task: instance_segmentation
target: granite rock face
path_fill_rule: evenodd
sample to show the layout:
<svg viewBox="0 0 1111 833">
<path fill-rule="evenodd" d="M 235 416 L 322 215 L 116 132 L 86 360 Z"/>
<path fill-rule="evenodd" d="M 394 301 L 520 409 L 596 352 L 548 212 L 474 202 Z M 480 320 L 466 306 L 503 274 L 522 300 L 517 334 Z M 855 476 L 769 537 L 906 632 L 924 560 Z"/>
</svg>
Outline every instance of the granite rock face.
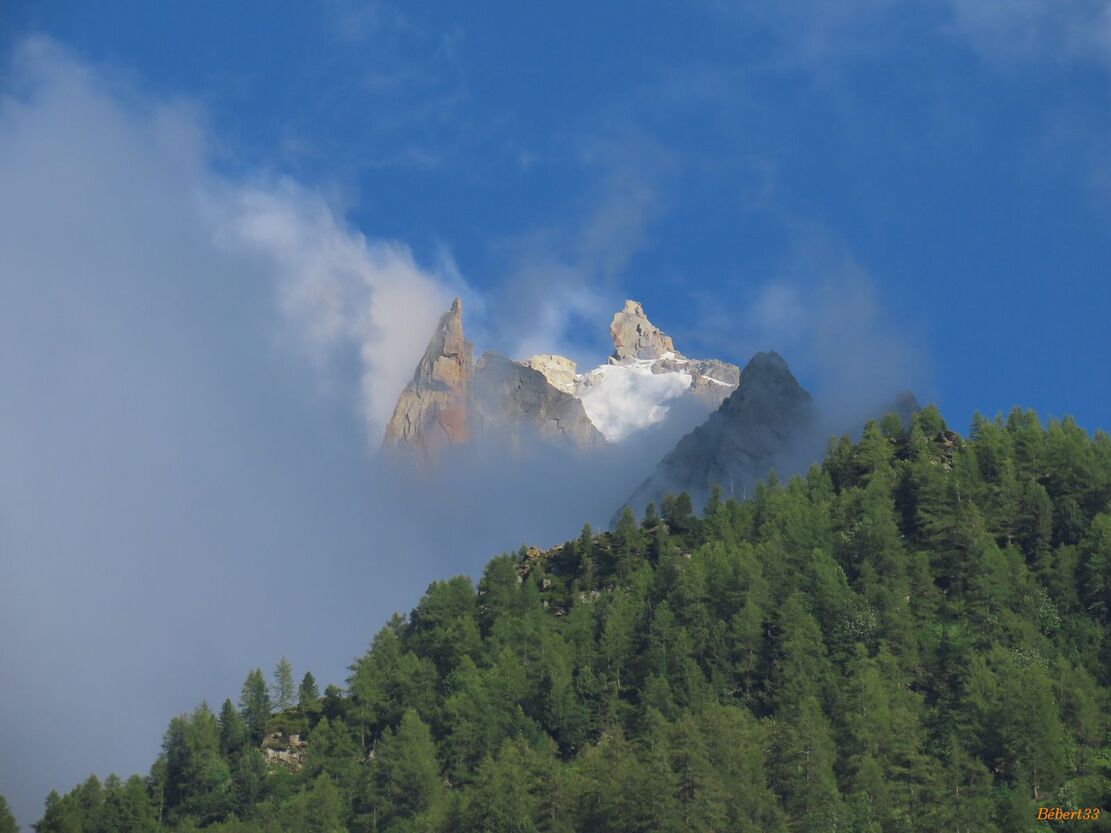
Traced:
<svg viewBox="0 0 1111 833">
<path fill-rule="evenodd" d="M 444 445 L 460 445 L 468 440 L 467 398 L 470 379 L 473 372 L 473 346 L 463 338 L 461 301 L 457 298 L 441 319 L 408 385 L 401 394 L 387 425 L 383 445 L 415 449 L 426 459 L 433 457 Z"/>
<path fill-rule="evenodd" d="M 550 385 L 569 394 L 573 393 L 575 384 L 576 370 L 576 363 L 570 359 L 562 356 L 549 354 L 539 354 L 531 357 L 524 362 L 525 366 L 537 371 L 543 375 Z"/>
<path fill-rule="evenodd" d="M 668 353 L 676 352 L 671 338 L 648 320 L 641 304 L 633 300 L 627 300 L 623 308 L 614 315 L 610 327 L 610 332 L 615 348 L 611 359 L 617 362 L 640 359 L 657 359 Z"/>
<path fill-rule="evenodd" d="M 653 372 L 679 371 L 689 374 L 692 378 L 689 390 L 690 394 L 711 408 L 715 408 L 736 389 L 740 382 L 740 369 L 735 365 L 714 359 L 706 360 L 693 360 L 680 358 L 664 358 L 653 364 Z"/>
<path fill-rule="evenodd" d="M 714 484 L 720 485 L 725 495 L 743 496 L 774 469 L 791 469 L 815 418 L 811 397 L 798 383 L 781 357 L 773 352 L 756 354 L 740 374 L 738 387 L 703 424 L 682 438 L 672 451 L 667 454 L 626 503 L 639 515 L 650 501 L 659 504 L 664 495 L 688 491 L 697 506 L 703 502 Z"/>
<path fill-rule="evenodd" d="M 476 366 L 472 380 L 470 400 L 472 433 L 476 439 L 492 443 L 508 443 L 511 450 L 520 451 L 524 441 L 532 436 L 550 442 L 565 442 L 582 451 L 604 443 L 604 438 L 588 417 L 580 400 L 550 383 L 542 372 L 498 354 L 488 352 L 483 354 Z"/>
<path fill-rule="evenodd" d="M 445 447 L 475 442 L 521 451 L 527 438 L 570 445 L 583 450 L 606 441 L 587 416 L 580 401 L 569 392 L 574 382 L 574 362 L 561 356 L 535 356 L 526 363 L 518 363 L 496 353 L 485 353 L 475 365 L 472 345 L 464 339 L 461 304 L 458 298 L 442 317 L 407 387 L 401 394 L 385 430 L 384 447 L 416 452 L 421 461 L 432 464 Z"/>
</svg>

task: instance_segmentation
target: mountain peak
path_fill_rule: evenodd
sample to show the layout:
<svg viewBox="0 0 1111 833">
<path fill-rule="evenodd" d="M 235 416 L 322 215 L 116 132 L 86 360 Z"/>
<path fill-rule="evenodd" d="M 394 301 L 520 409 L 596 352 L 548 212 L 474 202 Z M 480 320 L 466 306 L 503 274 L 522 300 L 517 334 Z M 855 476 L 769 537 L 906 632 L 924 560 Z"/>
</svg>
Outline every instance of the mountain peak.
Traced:
<svg viewBox="0 0 1111 833">
<path fill-rule="evenodd" d="M 728 495 L 741 494 L 768 475 L 769 470 L 791 465 L 799 451 L 812 419 L 812 398 L 798 383 L 784 359 L 775 352 L 757 353 L 741 372 L 739 386 L 729 395 L 710 419 L 683 437 L 626 503 L 639 513 L 649 501 L 659 503 L 665 494 L 686 491 L 700 504 L 714 484 L 722 486 Z"/>
<path fill-rule="evenodd" d="M 753 375 L 770 373 L 791 375 L 788 363 L 775 351 L 755 353 L 742 371 L 742 379 Z"/>
<path fill-rule="evenodd" d="M 811 397 L 799 384 L 785 360 L 776 352 L 760 352 L 755 354 L 741 371 L 739 387 L 721 404 L 721 410 L 729 413 L 754 412 L 761 414 L 761 419 L 774 419 L 774 414 L 792 410 L 810 403 Z"/>
<path fill-rule="evenodd" d="M 473 370 L 473 346 L 464 339 L 460 299 L 456 298 L 449 309 L 441 317 L 409 384 L 400 396 L 386 428 L 384 444 L 388 446 L 412 446 L 420 448 L 427 458 L 442 444 L 456 445 L 466 441 L 468 437 L 465 400 L 469 380 Z"/>
<path fill-rule="evenodd" d="M 619 362 L 641 359 L 657 359 L 668 353 L 677 353 L 671 338 L 649 321 L 640 302 L 631 299 L 625 301 L 624 307 L 615 314 L 610 325 L 610 331 L 615 347 L 612 358 Z"/>
<path fill-rule="evenodd" d="M 459 388 L 472 362 L 472 345 L 465 341 L 461 313 L 461 300 L 456 298 L 449 309 L 441 316 L 436 329 L 414 374 L 414 381 L 444 385 L 450 388 Z"/>
</svg>

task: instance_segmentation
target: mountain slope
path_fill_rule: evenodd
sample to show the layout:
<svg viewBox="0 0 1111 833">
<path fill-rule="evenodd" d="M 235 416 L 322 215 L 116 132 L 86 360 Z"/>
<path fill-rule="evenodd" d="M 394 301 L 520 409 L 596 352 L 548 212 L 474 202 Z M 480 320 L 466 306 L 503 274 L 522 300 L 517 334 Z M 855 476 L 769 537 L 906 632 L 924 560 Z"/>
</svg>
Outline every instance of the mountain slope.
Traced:
<svg viewBox="0 0 1111 833">
<path fill-rule="evenodd" d="M 551 551 L 525 550 L 491 560 L 477 588 L 464 576 L 433 584 L 408 616 L 393 618 L 353 667 L 347 691 L 307 689 L 300 705 L 269 717 L 265 682 L 249 674 L 238 712 L 228 700 L 217 718 L 205 705 L 173 721 L 149 778 L 87 784 L 49 800 L 37 833 L 179 830 L 250 831 L 641 831 L 1009 831 L 1050 829 L 1035 822 L 1039 807 L 1072 812 L 1109 806 L 1111 778 L 1111 437 L 1091 437 L 1068 420 L 1042 427 L 1032 414 L 1016 411 L 1005 421 L 975 419 L 969 440 L 949 431 L 934 408 L 926 408 L 905 429 L 892 420 L 866 425 L 859 443 L 842 438 L 805 478 L 758 486 L 746 502 L 711 500 L 700 518 L 681 500 L 667 502 L 663 517 L 623 518 L 612 533 L 590 533 Z M 1083 828 L 1107 829 L 1104 818 Z"/>
</svg>

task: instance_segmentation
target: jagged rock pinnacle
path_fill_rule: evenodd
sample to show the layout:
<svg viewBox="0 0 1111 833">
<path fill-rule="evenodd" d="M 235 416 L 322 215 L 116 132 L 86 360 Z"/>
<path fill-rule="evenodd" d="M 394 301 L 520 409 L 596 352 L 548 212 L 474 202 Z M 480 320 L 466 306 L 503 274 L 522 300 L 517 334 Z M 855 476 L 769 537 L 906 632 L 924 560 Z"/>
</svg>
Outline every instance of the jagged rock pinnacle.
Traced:
<svg viewBox="0 0 1111 833">
<path fill-rule="evenodd" d="M 626 300 L 624 307 L 614 315 L 610 329 L 615 348 L 612 357 L 619 362 L 640 359 L 657 359 L 667 353 L 676 353 L 672 339 L 648 320 L 640 303 L 633 300 Z"/>
<path fill-rule="evenodd" d="M 400 396 L 387 425 L 383 444 L 387 446 L 407 446 L 419 448 L 427 458 L 442 444 L 457 445 L 468 439 L 466 401 L 468 384 L 473 370 L 473 346 L 464 339 L 460 299 L 456 298 L 447 312 L 442 316 L 410 383 Z"/>
</svg>

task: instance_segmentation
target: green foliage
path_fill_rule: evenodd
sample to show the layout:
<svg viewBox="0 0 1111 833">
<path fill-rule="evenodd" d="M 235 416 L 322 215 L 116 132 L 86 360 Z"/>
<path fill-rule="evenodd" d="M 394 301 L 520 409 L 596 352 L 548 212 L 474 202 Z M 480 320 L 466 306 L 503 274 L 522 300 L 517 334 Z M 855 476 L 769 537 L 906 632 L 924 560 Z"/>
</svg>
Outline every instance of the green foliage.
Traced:
<svg viewBox="0 0 1111 833">
<path fill-rule="evenodd" d="M 5 798 L 0 794 L 0 833 L 18 833 L 19 828 Z"/>
<path fill-rule="evenodd" d="M 226 700 L 217 719 L 206 706 L 173 719 L 148 779 L 90 779 L 66 795 L 50 795 L 37 833 L 196 830 L 230 833 L 299 831 L 544 833 L 652 831 L 991 831 L 1034 830 L 1037 806 L 1109 807 L 1111 785 L 1111 439 L 1016 410 L 1005 419 L 975 416 L 968 440 L 950 431 L 935 408 L 926 408 L 905 427 L 896 416 L 865 425 L 860 442 L 836 437 L 823 464 L 783 485 L 773 477 L 743 504 L 714 491 L 701 518 L 685 495 L 667 497 L 640 522 L 626 510 L 607 534 L 585 527 L 578 538 L 544 554 L 530 549 L 492 559 L 477 585 L 462 577 L 434 583 L 408 617 L 394 617 L 352 667 L 346 691 L 304 676 L 293 707 L 292 668 L 275 674 L 276 716 L 260 670 L 248 674 L 237 709 Z M 279 752 L 295 731 L 308 736 L 300 766 L 268 764 L 258 745 L 268 727 Z"/>
<path fill-rule="evenodd" d="M 294 688 L 292 664 L 283 656 L 276 665 L 273 676 L 272 697 L 273 706 L 281 713 L 291 708 L 294 704 Z"/>
<path fill-rule="evenodd" d="M 266 682 L 261 670 L 256 668 L 247 675 L 242 688 L 239 704 L 241 715 L 248 729 L 250 739 L 256 744 L 260 742 L 264 736 L 272 708 L 271 702 Z"/>
<path fill-rule="evenodd" d="M 306 710 L 313 706 L 320 698 L 320 692 L 314 676 L 310 672 L 306 672 L 300 684 L 298 691 L 298 707 L 303 710 Z"/>
</svg>

